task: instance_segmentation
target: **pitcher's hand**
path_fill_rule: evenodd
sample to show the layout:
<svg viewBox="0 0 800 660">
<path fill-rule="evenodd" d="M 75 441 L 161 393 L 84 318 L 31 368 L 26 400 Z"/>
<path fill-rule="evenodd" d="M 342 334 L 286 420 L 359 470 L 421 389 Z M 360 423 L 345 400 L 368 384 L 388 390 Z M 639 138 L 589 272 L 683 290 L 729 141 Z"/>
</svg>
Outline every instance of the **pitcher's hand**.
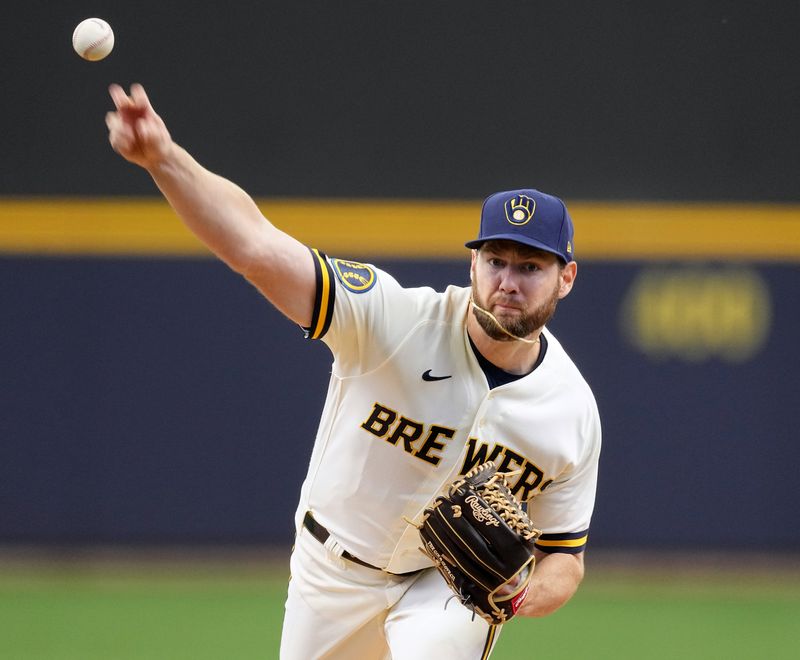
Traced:
<svg viewBox="0 0 800 660">
<path fill-rule="evenodd" d="M 112 84 L 108 89 L 117 110 L 106 113 L 106 122 L 109 132 L 109 140 L 113 149 L 127 160 L 149 170 L 165 160 L 173 146 L 173 142 L 164 122 L 154 110 L 141 84 L 132 84 L 129 96 L 118 84 Z"/>
</svg>

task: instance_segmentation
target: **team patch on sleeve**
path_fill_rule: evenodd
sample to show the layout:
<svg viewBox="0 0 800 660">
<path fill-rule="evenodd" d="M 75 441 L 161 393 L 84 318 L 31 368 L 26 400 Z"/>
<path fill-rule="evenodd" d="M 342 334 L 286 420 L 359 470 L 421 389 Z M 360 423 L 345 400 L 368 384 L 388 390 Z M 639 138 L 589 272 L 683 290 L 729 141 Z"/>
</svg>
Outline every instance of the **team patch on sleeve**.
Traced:
<svg viewBox="0 0 800 660">
<path fill-rule="evenodd" d="M 333 314 L 335 299 L 335 287 L 333 277 L 333 270 L 325 255 L 315 249 L 310 249 L 314 263 L 316 282 L 316 291 L 311 322 L 310 326 L 304 329 L 307 338 L 316 339 L 322 338 L 328 330 Z"/>
<path fill-rule="evenodd" d="M 536 540 L 535 547 L 539 550 L 548 553 L 561 553 L 576 554 L 585 550 L 588 538 L 588 529 L 580 532 L 570 533 L 543 534 Z"/>
<path fill-rule="evenodd" d="M 363 293 L 370 290 L 374 285 L 376 281 L 376 274 L 374 269 L 370 266 L 362 263 L 340 259 L 332 259 L 331 262 L 336 276 L 345 288 L 355 293 Z"/>
</svg>

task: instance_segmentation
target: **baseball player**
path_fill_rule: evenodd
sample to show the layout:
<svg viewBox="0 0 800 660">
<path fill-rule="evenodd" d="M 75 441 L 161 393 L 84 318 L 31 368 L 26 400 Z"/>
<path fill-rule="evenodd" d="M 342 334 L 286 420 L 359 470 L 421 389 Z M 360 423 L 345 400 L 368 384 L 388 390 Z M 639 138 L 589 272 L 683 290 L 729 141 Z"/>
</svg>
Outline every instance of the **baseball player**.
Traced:
<svg viewBox="0 0 800 660">
<path fill-rule="evenodd" d="M 451 286 L 441 293 L 428 288 L 405 288 L 376 266 L 328 256 L 295 240 L 266 221 L 251 198 L 235 184 L 206 170 L 173 141 L 140 85 L 132 85 L 130 95 L 115 84 L 109 90 L 116 108 L 106 116 L 111 146 L 124 158 L 146 169 L 181 219 L 216 255 L 258 288 L 269 301 L 313 339 L 325 342 L 333 354 L 332 376 L 296 515 L 296 535 L 281 646 L 283 660 L 319 658 L 412 660 L 488 658 L 501 631 L 455 600 L 447 585 L 421 550 L 416 524 L 426 506 L 455 479 L 489 459 L 507 474 L 513 494 L 527 505 L 531 519 L 543 532 L 536 542 L 536 568 L 518 615 L 537 617 L 554 612 L 572 596 L 584 574 L 583 557 L 594 502 L 600 444 L 600 423 L 593 395 L 575 365 L 545 325 L 576 280 L 572 222 L 561 200 L 533 189 L 494 193 L 483 204 L 478 238 L 471 241 L 470 287 Z"/>
</svg>

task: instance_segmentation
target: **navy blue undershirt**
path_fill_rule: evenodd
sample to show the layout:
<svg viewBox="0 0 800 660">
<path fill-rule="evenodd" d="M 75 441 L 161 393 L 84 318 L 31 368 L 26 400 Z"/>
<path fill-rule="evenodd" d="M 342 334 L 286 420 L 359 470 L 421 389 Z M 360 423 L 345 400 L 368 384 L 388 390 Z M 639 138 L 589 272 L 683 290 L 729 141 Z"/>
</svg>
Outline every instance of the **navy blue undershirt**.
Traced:
<svg viewBox="0 0 800 660">
<path fill-rule="evenodd" d="M 469 338 L 472 349 L 486 377 L 490 389 L 515 381 L 528 374 L 519 375 L 510 373 L 500 368 L 489 361 L 480 353 L 471 338 Z M 543 361 L 547 348 L 547 341 L 544 334 L 540 334 L 540 351 L 536 361 L 529 373 L 536 369 Z"/>
</svg>

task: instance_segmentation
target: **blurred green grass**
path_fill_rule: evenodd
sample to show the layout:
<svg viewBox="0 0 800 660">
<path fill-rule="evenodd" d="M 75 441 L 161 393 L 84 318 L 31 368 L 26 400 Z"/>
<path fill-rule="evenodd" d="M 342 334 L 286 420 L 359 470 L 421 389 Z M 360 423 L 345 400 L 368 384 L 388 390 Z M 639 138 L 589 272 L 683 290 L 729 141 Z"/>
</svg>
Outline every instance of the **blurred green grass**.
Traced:
<svg viewBox="0 0 800 660">
<path fill-rule="evenodd" d="M 113 564 L 17 564 L 0 566 L 0 658 L 11 660 L 202 660 L 276 658 L 287 575 L 283 565 L 173 563 Z M 776 660 L 800 658 L 800 572 L 735 570 L 685 571 L 593 567 L 575 598 L 559 612 L 540 620 L 517 619 L 505 627 L 492 659 L 517 660 L 548 655 L 645 660 L 770 658 Z"/>
</svg>

